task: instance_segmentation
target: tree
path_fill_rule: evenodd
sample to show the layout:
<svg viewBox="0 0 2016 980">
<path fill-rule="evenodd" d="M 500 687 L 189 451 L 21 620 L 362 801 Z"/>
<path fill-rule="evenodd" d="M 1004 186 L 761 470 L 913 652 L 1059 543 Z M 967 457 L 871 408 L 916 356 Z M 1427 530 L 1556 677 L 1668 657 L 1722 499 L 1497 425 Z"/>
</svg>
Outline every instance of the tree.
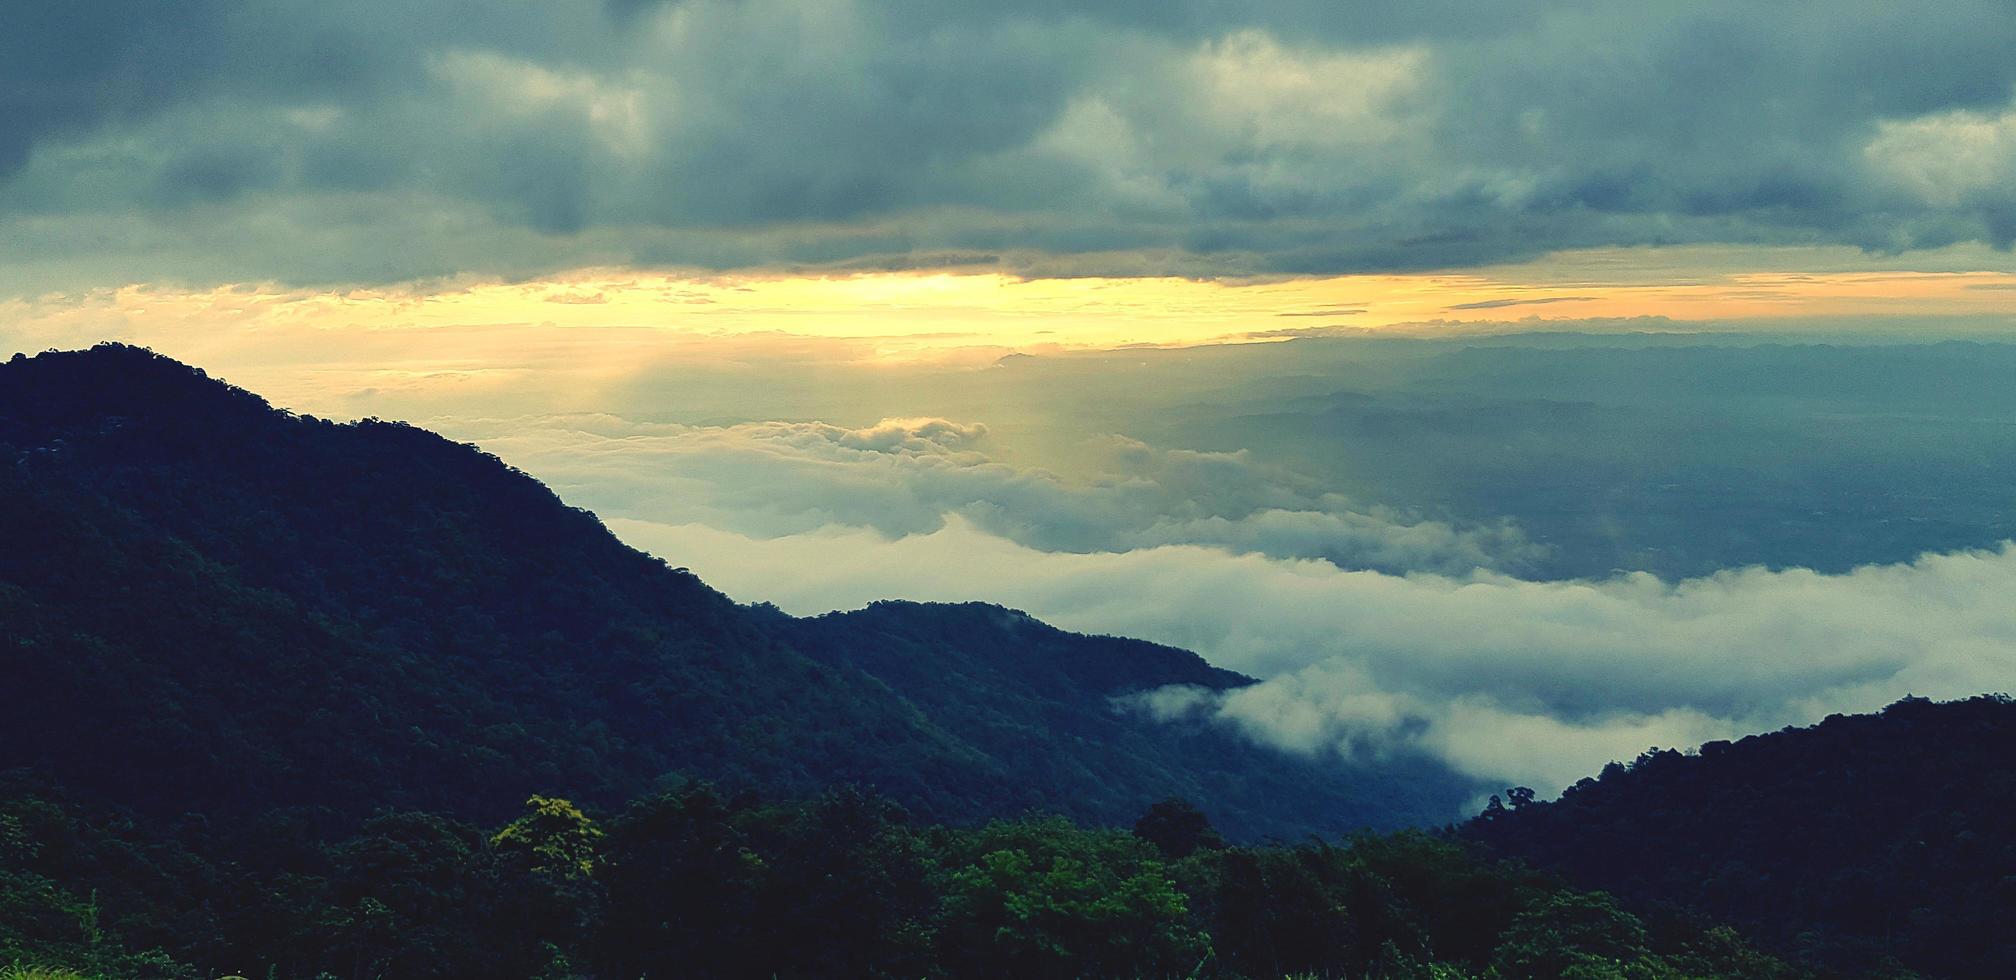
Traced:
<svg viewBox="0 0 2016 980">
<path fill-rule="evenodd" d="M 1613 899 L 1602 893 L 1563 892 L 1517 917 L 1505 932 L 1493 966 L 1506 977 L 1634 977 L 1655 975 L 1647 931 L 1640 920 L 1619 908 Z"/>
<path fill-rule="evenodd" d="M 705 784 L 694 784 L 673 792 L 636 801 L 611 822 L 602 877 L 609 901 L 598 947 L 598 964 L 603 974 L 631 977 L 653 975 L 675 968 L 683 976 L 708 977 L 766 974 L 757 958 L 778 952 L 757 948 L 757 897 L 771 870 L 742 825 L 748 816 Z"/>
<path fill-rule="evenodd" d="M 1200 849 L 1223 849 L 1227 844 L 1204 813 L 1186 800 L 1172 797 L 1156 803 L 1132 826 L 1133 835 L 1154 845 L 1166 858 L 1179 859 L 1186 857 Z"/>
<path fill-rule="evenodd" d="M 595 875 L 603 863 L 599 851 L 605 833 L 569 800 L 534 795 L 526 802 L 526 813 L 500 830 L 489 840 L 503 878 L 518 885 L 505 898 L 489 926 L 513 931 L 517 941 L 537 941 L 539 968 L 523 975 L 565 975 L 568 950 L 582 949 L 605 914 L 605 888 Z"/>
<path fill-rule="evenodd" d="M 526 803 L 527 814 L 513 821 L 493 836 L 490 842 L 500 855 L 522 855 L 533 871 L 562 880 L 576 880 L 593 875 L 597 862 L 597 845 L 605 834 L 581 810 L 568 800 L 534 795 Z"/>
<path fill-rule="evenodd" d="M 1145 845 L 1123 834 L 1078 830 L 1061 819 L 992 824 L 960 843 L 978 853 L 952 867 L 940 886 L 943 899 L 935 922 L 938 965 L 945 974 L 976 977 L 1189 975 L 1210 957 L 1210 938 L 1190 925 L 1187 900 Z"/>
</svg>

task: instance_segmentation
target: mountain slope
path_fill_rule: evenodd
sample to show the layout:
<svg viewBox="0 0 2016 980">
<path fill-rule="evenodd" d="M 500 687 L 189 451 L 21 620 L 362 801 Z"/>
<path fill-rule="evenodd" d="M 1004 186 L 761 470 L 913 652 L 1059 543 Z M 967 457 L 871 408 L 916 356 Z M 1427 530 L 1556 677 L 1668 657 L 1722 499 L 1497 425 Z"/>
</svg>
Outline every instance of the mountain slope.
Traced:
<svg viewBox="0 0 2016 980">
<path fill-rule="evenodd" d="M 2016 977 L 2016 833 L 2016 703 L 2000 696 L 1945 703 L 1907 698 L 1877 715 L 1834 716 L 1812 727 L 1704 745 L 1698 755 L 1656 751 L 1579 783 L 1556 801 L 1489 811 L 1463 828 L 1466 835 L 1634 902 L 1686 908 L 1735 925 L 1748 937 L 1821 965 L 1859 969 L 1891 958 L 1931 977 Z"/>
<path fill-rule="evenodd" d="M 1027 646 L 971 617 L 957 630 L 932 607 L 900 606 L 804 623 L 736 605 L 689 574 L 620 544 L 588 513 L 567 507 L 535 480 L 482 453 L 409 426 L 372 420 L 342 425 L 272 410 L 263 400 L 142 349 L 107 345 L 0 364 L 0 661 L 19 703 L 0 713 L 0 767 L 31 767 L 105 799 L 154 811 L 240 813 L 273 806 L 310 806 L 350 815 L 392 804 L 493 819 L 536 790 L 614 803 L 674 773 L 801 793 L 840 781 L 870 784 L 930 816 L 966 820 L 1032 805 L 1059 805 L 1085 820 L 1125 822 L 1158 797 L 1185 792 L 1242 834 L 1325 832 L 1443 818 L 1470 789 L 1444 774 L 1401 785 L 1262 753 L 1209 730 L 1172 735 L 1110 710 L 1110 696 L 1169 683 L 1246 684 L 1184 652 L 1041 629 L 1043 658 L 1015 659 Z M 924 675 L 869 652 L 892 638 L 929 635 L 934 651 L 985 667 L 994 728 L 983 732 Z M 1270 798 L 1283 779 L 1303 789 L 1286 801 Z"/>
<path fill-rule="evenodd" d="M 9 672 L 37 695 L 7 720 L 11 764 L 34 764 L 163 806 L 182 798 L 329 806 L 426 805 L 482 814 L 513 806 L 535 786 L 559 783 L 590 797 L 621 795 L 668 770 L 789 785 L 826 771 L 871 781 L 877 774 L 842 732 L 901 731 L 905 763 L 935 776 L 969 765 L 971 754 L 860 675 L 823 668 L 770 639 L 723 596 L 612 539 L 590 515 L 564 507 L 537 483 L 480 454 L 411 427 L 370 422 L 346 427 L 276 414 L 255 399 L 137 350 L 104 348 L 7 365 L 0 377 L 0 435 L 14 462 L 2 484 L 7 541 L 0 578 L 9 588 Z M 785 703 L 830 720 L 828 727 L 790 726 Z M 134 760 L 126 771 L 106 768 L 108 760 Z"/>
<path fill-rule="evenodd" d="M 1204 723 L 1143 724 L 1135 715 L 1116 708 L 1114 698 L 1142 690 L 1141 678 L 1218 689 L 1250 684 L 1250 678 L 1210 666 L 1189 652 L 1136 640 L 1066 633 L 1019 612 L 979 603 L 955 605 L 880 602 L 858 611 L 786 622 L 784 634 L 795 648 L 831 665 L 858 667 L 887 683 L 947 732 L 986 753 L 1004 769 L 1012 805 L 1094 821 L 1128 801 L 1171 796 L 1210 801 L 1218 826 L 1239 839 L 1280 831 L 1280 812 L 1426 814 L 1439 823 L 1469 787 L 1428 758 L 1399 758 L 1355 769 L 1349 782 L 1336 779 L 1335 771 L 1233 738 Z"/>
</svg>

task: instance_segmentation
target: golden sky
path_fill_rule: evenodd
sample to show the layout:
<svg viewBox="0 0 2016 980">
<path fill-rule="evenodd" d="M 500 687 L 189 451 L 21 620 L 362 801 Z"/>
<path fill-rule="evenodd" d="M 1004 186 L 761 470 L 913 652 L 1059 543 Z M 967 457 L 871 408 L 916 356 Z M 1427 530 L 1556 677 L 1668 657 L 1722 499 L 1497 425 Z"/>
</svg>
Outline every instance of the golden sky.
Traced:
<svg viewBox="0 0 2016 980">
<path fill-rule="evenodd" d="M 820 364 L 989 363 L 1004 353 L 1265 340 L 1328 332 L 1448 333 L 1529 329 L 1585 329 L 1614 318 L 1666 318 L 1621 329 L 1782 329 L 1857 318 L 1905 329 L 1934 317 L 1993 328 L 2012 310 L 2016 283 L 2009 256 L 1978 248 L 1912 256 L 1911 265 L 1842 248 L 1780 249 L 1606 249 L 1560 254 L 1540 261 L 1457 272 L 1242 281 L 1165 278 L 1018 278 L 991 271 L 734 276 L 588 269 L 531 281 L 432 282 L 389 288 L 319 290 L 243 284 L 199 289 L 142 285 L 0 302 L 0 345 L 24 350 L 85 345 L 107 337 L 141 343 L 307 406 L 324 404 L 316 390 L 387 384 L 507 385 L 527 371 L 560 371 L 588 387 L 622 377 L 641 361 L 667 358 Z"/>
</svg>

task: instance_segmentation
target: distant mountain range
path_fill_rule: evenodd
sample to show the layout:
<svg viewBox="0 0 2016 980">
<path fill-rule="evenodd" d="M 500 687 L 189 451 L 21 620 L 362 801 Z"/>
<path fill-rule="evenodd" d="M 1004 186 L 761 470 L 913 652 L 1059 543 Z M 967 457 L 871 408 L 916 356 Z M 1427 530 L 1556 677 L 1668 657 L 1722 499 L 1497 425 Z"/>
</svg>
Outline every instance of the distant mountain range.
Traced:
<svg viewBox="0 0 2016 980">
<path fill-rule="evenodd" d="M 1068 634 L 998 606 L 882 603 L 858 612 L 802 620 L 732 602 L 689 573 L 621 544 L 594 518 L 495 457 L 408 425 L 372 420 L 342 424 L 274 409 L 259 397 L 144 349 L 110 345 L 17 358 L 0 369 L 0 661 L 15 702 L 0 714 L 0 768 L 30 768 L 74 791 L 147 812 L 237 814 L 290 806 L 347 818 L 386 806 L 420 807 L 485 820 L 511 813 L 531 791 L 613 803 L 685 776 L 790 794 L 846 783 L 872 787 L 929 818 L 962 821 L 1038 808 L 1094 823 L 1125 824 L 1166 796 L 1194 800 L 1229 834 L 1245 839 L 1446 822 L 1481 788 L 1424 758 L 1363 767 L 1292 758 L 1208 727 L 1162 725 L 1117 709 L 1115 697 L 1176 682 L 1223 689 L 1252 682 L 1186 652 L 1132 640 Z"/>
</svg>

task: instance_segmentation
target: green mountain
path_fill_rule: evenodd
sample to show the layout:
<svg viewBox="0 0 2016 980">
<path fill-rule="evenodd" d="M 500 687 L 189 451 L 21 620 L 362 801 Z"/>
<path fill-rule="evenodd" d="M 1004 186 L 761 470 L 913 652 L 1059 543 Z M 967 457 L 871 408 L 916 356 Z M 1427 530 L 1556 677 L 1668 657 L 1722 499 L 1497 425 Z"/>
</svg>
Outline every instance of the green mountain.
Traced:
<svg viewBox="0 0 2016 980">
<path fill-rule="evenodd" d="M 1224 689 L 1253 682 L 1172 647 L 1061 631 L 997 605 L 889 603 L 804 620 L 730 601 L 688 572 L 622 545 L 596 520 L 497 459 L 405 424 L 300 418 L 147 350 L 110 345 L 0 366 L 0 977 L 403 976 L 1226 976 L 1765 978 L 2015 975 L 2016 705 L 1999 696 L 1941 705 L 1909 699 L 1882 713 L 1618 764 L 1547 804 L 1522 791 L 1451 833 L 1338 838 L 1349 830 L 1443 823 L 1476 788 L 1424 758 L 1352 768 L 1283 756 L 1202 725 L 1152 723 L 1122 708 L 1125 695 L 1174 683 Z M 1273 834 L 1296 845 L 1237 846 Z"/>
<path fill-rule="evenodd" d="M 1227 735 L 1204 722 L 1145 724 L 1115 708 L 1114 696 L 1170 683 L 1225 690 L 1252 680 L 1209 665 L 1190 652 L 1136 640 L 1068 633 L 1016 611 L 985 604 L 941 605 L 883 601 L 862 610 L 781 622 L 781 634 L 796 648 L 832 667 L 861 669 L 887 685 L 963 744 L 981 747 L 998 777 L 993 791 L 972 804 L 995 815 L 1033 809 L 1099 825 L 1132 820 L 1148 803 L 1172 796 L 1204 802 L 1219 825 L 1240 840 L 1267 834 L 1296 838 L 1279 813 L 1343 813 L 1369 804 L 1382 815 L 1368 825 L 1401 826 L 1445 823 L 1479 788 L 1449 776 L 1437 761 L 1413 755 L 1346 769 L 1284 758 L 1281 752 Z M 1333 836 L 1343 828 L 1335 821 L 1303 820 L 1309 831 Z M 1418 815 L 1412 823 L 1385 823 L 1401 814 Z"/>
<path fill-rule="evenodd" d="M 1818 966 L 1848 970 L 1895 962 L 1932 977 L 2016 977 L 2016 702 L 1997 695 L 1947 703 L 1906 698 L 1877 715 L 1832 716 L 1816 726 L 1703 745 L 1697 754 L 1657 751 L 1579 782 L 1555 802 L 1530 802 L 1516 794 L 1511 808 L 1493 807 L 1464 827 L 1464 835 L 1647 909 L 1682 909 L 1734 925 L 1754 941 Z"/>
<path fill-rule="evenodd" d="M 242 815 L 296 807 L 347 819 L 386 806 L 422 808 L 479 820 L 502 819 L 534 791 L 611 805 L 683 776 L 797 795 L 844 783 L 867 785 L 930 818 L 963 821 L 1038 807 L 1093 823 L 1124 823 L 1168 795 L 1192 798 L 1237 838 L 1445 821 L 1475 787 L 1418 759 L 1377 770 L 1326 766 L 1265 751 L 1210 729 L 1171 730 L 1116 709 L 1114 697 L 1175 682 L 1222 688 L 1251 682 L 1177 649 L 1061 632 L 999 607 L 892 604 L 807 621 L 737 605 L 690 574 L 621 544 L 595 519 L 496 458 L 408 425 L 370 420 L 341 424 L 273 409 L 262 399 L 143 349 L 104 344 L 85 352 L 50 352 L 0 365 L 0 667 L 14 696 L 0 719 L 0 768 L 26 768 L 87 797 L 158 814 Z"/>
</svg>

